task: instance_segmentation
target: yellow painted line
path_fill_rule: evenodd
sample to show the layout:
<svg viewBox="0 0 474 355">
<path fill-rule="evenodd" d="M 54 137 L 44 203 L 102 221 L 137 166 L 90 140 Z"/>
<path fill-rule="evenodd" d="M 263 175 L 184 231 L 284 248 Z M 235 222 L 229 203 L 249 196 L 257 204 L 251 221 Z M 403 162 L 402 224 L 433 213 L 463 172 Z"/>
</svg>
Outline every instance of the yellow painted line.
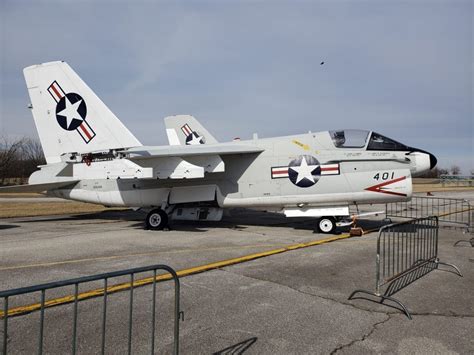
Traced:
<svg viewBox="0 0 474 355">
<path fill-rule="evenodd" d="M 349 238 L 352 237 L 348 234 L 338 236 L 304 243 L 296 244 L 264 252 L 256 253 L 245 256 L 230 259 L 176 271 L 179 277 L 184 277 L 220 268 L 245 262 L 268 256 L 279 254 L 285 252 L 323 244 Z M 78 294 L 78 301 L 80 301 L 104 295 L 105 291 L 109 294 L 130 289 L 132 287 L 132 283 L 126 282 L 104 288 L 99 288 L 89 291 L 83 292 Z M 35 303 L 29 305 L 12 308 L 8 310 L 8 317 L 21 315 L 41 309 L 41 303 Z M 44 306 L 46 308 L 71 303 L 75 301 L 74 294 L 52 299 L 45 301 Z M 149 277 L 133 281 L 133 288 L 146 285 L 153 283 L 153 277 Z M 156 281 L 160 282 L 172 279 L 171 275 L 168 273 L 156 276 Z M 0 319 L 4 318 L 4 312 L 0 310 Z"/>
<path fill-rule="evenodd" d="M 212 251 L 225 250 L 242 249 L 251 248 L 266 247 L 270 247 L 285 246 L 281 244 L 256 244 L 258 245 L 230 246 L 226 247 L 204 248 L 185 249 L 164 251 L 143 253 L 137 253 L 118 255 L 105 256 L 92 258 L 87 258 L 68 260 L 57 261 L 33 264 L 18 265 L 14 266 L 4 267 L 0 267 L 0 271 L 43 267 L 54 266 L 58 265 L 71 264 L 94 261 L 103 260 L 108 260 L 124 258 L 144 256 L 151 256 L 163 254 L 176 254 L 200 251 Z"/>
</svg>

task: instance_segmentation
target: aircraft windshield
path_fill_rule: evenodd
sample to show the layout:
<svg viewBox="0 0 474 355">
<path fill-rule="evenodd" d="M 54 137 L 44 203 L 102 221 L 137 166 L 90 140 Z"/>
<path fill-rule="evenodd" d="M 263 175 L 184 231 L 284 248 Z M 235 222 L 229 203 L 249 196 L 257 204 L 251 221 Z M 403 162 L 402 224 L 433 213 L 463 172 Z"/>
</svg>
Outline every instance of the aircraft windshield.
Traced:
<svg viewBox="0 0 474 355">
<path fill-rule="evenodd" d="M 369 131 L 361 130 L 339 130 L 335 131 L 331 131 L 329 132 L 335 146 L 339 148 L 361 148 L 365 146 L 369 135 Z"/>
<path fill-rule="evenodd" d="M 373 132 L 370 139 L 367 149 L 368 150 L 388 150 L 401 151 L 410 150 L 407 146 L 391 139 L 384 136 L 375 132 Z"/>
</svg>

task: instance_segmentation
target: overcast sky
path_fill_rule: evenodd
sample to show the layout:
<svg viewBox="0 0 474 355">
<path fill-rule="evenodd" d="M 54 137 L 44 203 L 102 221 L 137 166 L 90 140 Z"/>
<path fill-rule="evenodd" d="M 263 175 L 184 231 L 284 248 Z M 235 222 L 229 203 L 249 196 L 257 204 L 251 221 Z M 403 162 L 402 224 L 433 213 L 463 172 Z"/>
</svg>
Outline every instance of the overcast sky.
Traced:
<svg viewBox="0 0 474 355">
<path fill-rule="evenodd" d="M 32 64 L 56 60 L 66 60 L 144 145 L 167 145 L 163 117 L 173 114 L 192 114 L 220 140 L 230 140 L 235 137 L 248 138 L 256 131 L 260 138 L 341 128 L 357 128 L 374 130 L 407 144 L 430 151 L 439 158 L 441 168 L 459 164 L 465 173 L 474 168 L 473 80 L 473 10 L 472 1 L 169 1 L 42 1 L 0 0 L 1 51 L 0 134 L 12 136 L 37 136 L 32 117 L 27 107 L 29 100 L 22 73 L 23 68 Z"/>
</svg>

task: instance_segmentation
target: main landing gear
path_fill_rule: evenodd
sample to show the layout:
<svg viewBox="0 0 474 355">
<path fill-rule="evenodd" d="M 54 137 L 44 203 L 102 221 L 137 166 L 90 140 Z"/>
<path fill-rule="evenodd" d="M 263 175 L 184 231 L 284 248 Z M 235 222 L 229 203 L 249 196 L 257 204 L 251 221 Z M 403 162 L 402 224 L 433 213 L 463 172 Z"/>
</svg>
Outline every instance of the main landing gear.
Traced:
<svg viewBox="0 0 474 355">
<path fill-rule="evenodd" d="M 160 208 L 156 208 L 158 209 L 154 209 L 149 212 L 146 218 L 146 226 L 148 229 L 155 230 L 164 230 L 162 229 L 168 228 L 169 222 L 168 214 L 163 210 Z"/>
</svg>

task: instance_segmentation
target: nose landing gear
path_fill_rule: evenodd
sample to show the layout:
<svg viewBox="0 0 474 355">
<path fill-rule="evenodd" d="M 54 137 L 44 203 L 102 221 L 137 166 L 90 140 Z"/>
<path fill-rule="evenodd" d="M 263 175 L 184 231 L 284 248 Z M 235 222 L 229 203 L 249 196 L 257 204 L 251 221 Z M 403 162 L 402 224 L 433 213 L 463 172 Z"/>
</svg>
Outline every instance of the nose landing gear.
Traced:
<svg viewBox="0 0 474 355">
<path fill-rule="evenodd" d="M 336 228 L 336 219 L 333 217 L 323 217 L 319 219 L 318 224 L 318 229 L 321 233 L 328 234 L 334 233 L 334 232 Z"/>
</svg>

